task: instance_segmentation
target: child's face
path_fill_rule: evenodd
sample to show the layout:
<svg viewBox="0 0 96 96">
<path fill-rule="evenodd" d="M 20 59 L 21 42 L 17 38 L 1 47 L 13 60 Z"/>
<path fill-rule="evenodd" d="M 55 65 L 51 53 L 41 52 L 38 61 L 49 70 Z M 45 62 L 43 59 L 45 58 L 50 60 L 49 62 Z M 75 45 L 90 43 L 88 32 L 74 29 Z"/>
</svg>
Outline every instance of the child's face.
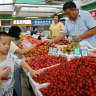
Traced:
<svg viewBox="0 0 96 96">
<path fill-rule="evenodd" d="M 1 36 L 0 39 L 0 53 L 7 54 L 10 49 L 11 38 L 7 36 Z"/>
</svg>

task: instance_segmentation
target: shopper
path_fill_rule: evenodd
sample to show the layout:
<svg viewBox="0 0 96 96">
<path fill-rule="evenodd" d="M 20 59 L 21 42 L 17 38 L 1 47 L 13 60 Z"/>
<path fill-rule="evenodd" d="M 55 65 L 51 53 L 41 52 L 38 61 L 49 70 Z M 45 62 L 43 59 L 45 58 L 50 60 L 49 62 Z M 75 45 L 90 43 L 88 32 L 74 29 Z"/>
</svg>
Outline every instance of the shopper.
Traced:
<svg viewBox="0 0 96 96">
<path fill-rule="evenodd" d="M 74 2 L 70 1 L 68 2 L 66 2 L 63 7 L 64 12 L 69 19 L 67 21 L 66 19 L 65 26 L 62 32 L 59 36 L 54 39 L 47 42 L 47 44 L 51 44 L 52 43 L 60 40 L 64 38 L 66 38 L 64 37 L 68 34 L 67 33 L 72 36 L 74 42 L 77 42 L 81 40 L 85 40 L 94 47 L 96 47 L 96 43 L 93 42 L 96 42 L 96 35 L 95 37 L 96 31 L 96 23 L 92 16 L 89 12 L 81 10 L 79 10 L 76 8 L 76 4 Z"/>
<path fill-rule="evenodd" d="M 63 30 L 64 26 L 63 23 L 60 22 L 60 18 L 59 15 L 55 14 L 54 14 L 53 18 L 53 22 L 50 26 L 49 29 L 50 33 L 49 37 L 52 38 L 53 36 L 57 36 L 61 34 L 59 33 Z"/>
<path fill-rule="evenodd" d="M 24 68 L 30 72 L 33 76 L 35 76 L 39 74 L 39 72 L 32 69 L 26 62 L 21 60 L 16 56 L 9 52 L 8 52 L 10 49 L 11 38 L 10 37 L 7 33 L 3 32 L 0 32 L 0 68 L 2 68 L 4 66 L 10 67 L 11 68 L 11 72 L 10 73 L 7 77 L 6 79 L 5 77 L 3 81 L 2 79 L 2 85 L 0 87 L 0 96 L 13 96 L 13 92 L 14 80 L 14 69 L 20 67 L 20 66 Z"/>
<path fill-rule="evenodd" d="M 14 54 L 19 54 L 23 55 L 23 54 L 28 52 L 37 46 L 34 44 L 30 47 L 25 49 L 21 49 L 17 46 L 15 45 L 19 45 L 21 43 L 22 39 L 20 39 L 20 40 L 15 43 L 17 44 L 14 44 L 13 40 L 15 39 L 13 38 L 18 38 L 21 32 L 21 29 L 17 26 L 11 26 L 8 33 L 12 38 L 12 39 L 10 47 L 10 52 Z M 18 69 L 16 69 L 14 73 L 15 82 L 14 86 L 16 87 L 14 87 L 17 94 L 17 96 L 22 96 L 22 91 L 21 82 L 21 78 L 20 74 L 21 70 L 19 67 Z"/>
<path fill-rule="evenodd" d="M 23 39 L 21 39 L 17 42 L 16 43 L 16 45 L 14 43 L 15 42 L 13 42 L 15 38 L 18 38 L 21 32 L 21 29 L 17 26 L 11 26 L 8 33 L 12 38 L 13 36 L 12 41 L 10 47 L 11 54 L 12 53 L 19 54 L 23 55 L 31 50 L 36 47 L 36 44 L 34 44 L 30 47 L 25 49 L 20 49 L 20 48 L 16 46 L 17 45 L 19 45 Z"/>
<path fill-rule="evenodd" d="M 35 27 L 33 27 L 33 29 L 30 34 L 31 34 L 32 37 L 33 34 L 37 34 L 36 30 L 35 32 Z"/>
<path fill-rule="evenodd" d="M 2 83 L 2 79 L 6 78 L 10 73 L 11 71 L 10 67 L 4 66 L 0 69 L 0 86 Z"/>
</svg>

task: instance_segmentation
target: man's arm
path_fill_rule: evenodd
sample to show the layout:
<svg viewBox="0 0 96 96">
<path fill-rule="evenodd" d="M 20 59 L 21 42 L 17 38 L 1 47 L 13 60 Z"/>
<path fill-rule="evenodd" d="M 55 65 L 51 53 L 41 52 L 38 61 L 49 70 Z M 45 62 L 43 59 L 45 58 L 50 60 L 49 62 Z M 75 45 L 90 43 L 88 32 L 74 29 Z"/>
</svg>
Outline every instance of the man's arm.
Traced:
<svg viewBox="0 0 96 96">
<path fill-rule="evenodd" d="M 48 41 L 46 44 L 49 45 L 56 42 L 61 40 L 65 38 L 67 34 L 68 33 L 62 33 L 61 31 L 60 35 L 53 39 Z"/>
<path fill-rule="evenodd" d="M 22 67 L 26 69 L 28 71 L 34 76 L 36 76 L 40 74 L 38 71 L 34 70 L 24 61 L 23 61 L 20 63 L 21 67 Z"/>
<path fill-rule="evenodd" d="M 84 39 L 92 36 L 96 34 L 96 26 L 94 27 L 87 32 L 83 34 L 79 35 L 80 40 L 81 39 Z"/>
<path fill-rule="evenodd" d="M 72 36 L 72 40 L 73 42 L 77 42 L 83 39 L 88 38 L 96 34 L 96 26 L 94 27 L 87 32 L 83 34 L 79 35 L 76 35 Z"/>
<path fill-rule="evenodd" d="M 20 54 L 23 55 L 28 52 L 35 48 L 36 46 L 36 44 L 34 44 L 30 47 L 25 49 L 19 49 L 21 48 L 16 49 L 14 53 L 16 54 Z"/>
</svg>

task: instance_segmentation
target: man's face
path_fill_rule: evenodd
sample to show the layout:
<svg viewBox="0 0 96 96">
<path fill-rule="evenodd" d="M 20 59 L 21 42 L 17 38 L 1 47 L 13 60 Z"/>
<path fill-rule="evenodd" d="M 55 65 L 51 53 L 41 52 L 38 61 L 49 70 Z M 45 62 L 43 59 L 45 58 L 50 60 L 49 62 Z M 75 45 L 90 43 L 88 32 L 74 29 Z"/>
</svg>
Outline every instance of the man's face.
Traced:
<svg viewBox="0 0 96 96">
<path fill-rule="evenodd" d="M 77 18 L 77 13 L 75 7 L 74 9 L 70 10 L 72 9 L 68 9 L 64 10 L 64 12 L 69 19 L 74 20 Z"/>
<path fill-rule="evenodd" d="M 7 36 L 1 36 L 0 39 L 0 52 L 4 54 L 7 54 L 10 49 L 11 38 Z"/>
</svg>

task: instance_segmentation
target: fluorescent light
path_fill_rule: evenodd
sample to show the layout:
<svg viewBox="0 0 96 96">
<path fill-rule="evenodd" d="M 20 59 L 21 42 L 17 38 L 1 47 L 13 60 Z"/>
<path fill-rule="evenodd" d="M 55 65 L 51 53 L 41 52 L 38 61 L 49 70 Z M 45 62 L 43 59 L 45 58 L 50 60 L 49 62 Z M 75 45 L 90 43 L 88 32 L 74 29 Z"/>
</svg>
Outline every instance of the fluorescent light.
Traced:
<svg viewBox="0 0 96 96">
<path fill-rule="evenodd" d="M 41 9 L 46 10 L 44 9 L 49 10 L 56 10 L 57 8 L 45 7 L 38 7 L 38 9 Z"/>
<path fill-rule="evenodd" d="M 58 13 L 58 15 L 62 14 L 63 13 Z"/>
<path fill-rule="evenodd" d="M 25 17 L 28 18 L 39 18 L 37 17 Z"/>
<path fill-rule="evenodd" d="M 16 15 L 16 11 L 15 12 L 14 10 L 13 15 Z"/>
</svg>

